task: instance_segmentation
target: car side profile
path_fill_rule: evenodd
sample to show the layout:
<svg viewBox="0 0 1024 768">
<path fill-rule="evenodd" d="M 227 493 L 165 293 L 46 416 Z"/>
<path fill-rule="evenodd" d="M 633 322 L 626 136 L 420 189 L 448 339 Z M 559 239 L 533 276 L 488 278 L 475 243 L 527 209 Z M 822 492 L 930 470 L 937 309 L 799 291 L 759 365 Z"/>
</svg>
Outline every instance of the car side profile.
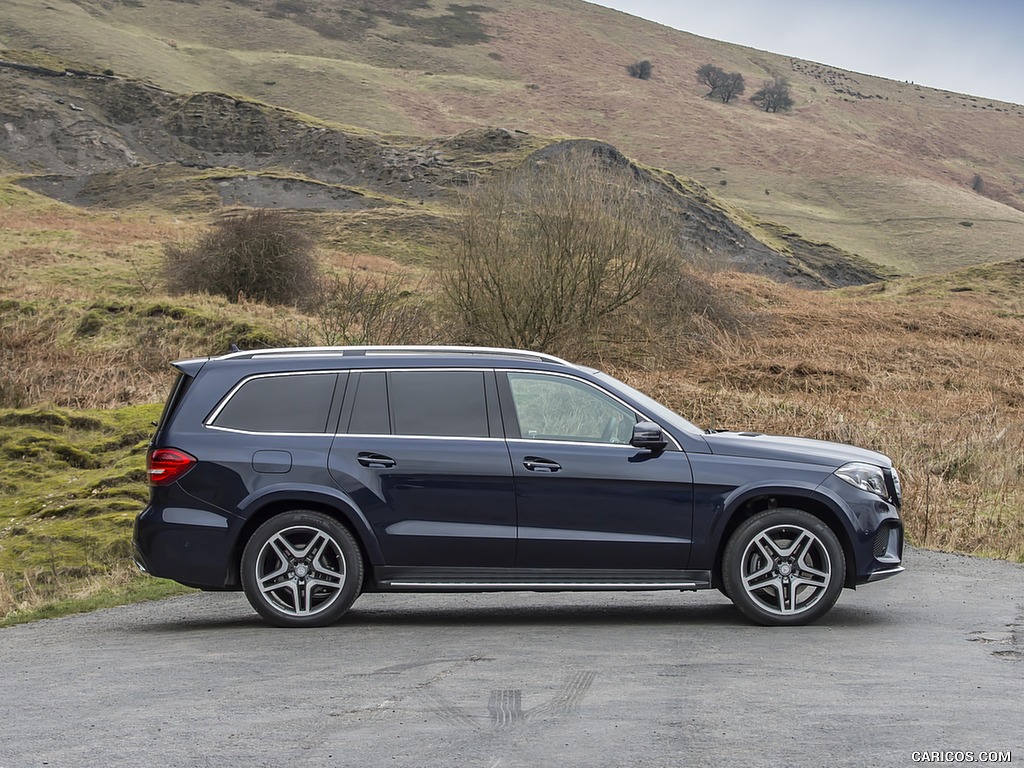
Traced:
<svg viewBox="0 0 1024 768">
<path fill-rule="evenodd" d="M 324 626 L 338 620 L 362 592 L 427 592 L 669 590 L 721 589 L 750 620 L 767 625 L 797 625 L 817 620 L 833 606 L 841 591 L 903 572 L 900 478 L 887 456 L 851 446 L 807 439 L 702 430 L 644 394 L 600 371 L 530 351 L 462 347 L 337 347 L 258 350 L 175 362 L 178 373 L 148 451 L 149 505 L 137 516 L 133 538 L 136 563 L 146 572 L 205 590 L 243 590 L 255 610 L 270 624 L 292 627 Z"/>
</svg>

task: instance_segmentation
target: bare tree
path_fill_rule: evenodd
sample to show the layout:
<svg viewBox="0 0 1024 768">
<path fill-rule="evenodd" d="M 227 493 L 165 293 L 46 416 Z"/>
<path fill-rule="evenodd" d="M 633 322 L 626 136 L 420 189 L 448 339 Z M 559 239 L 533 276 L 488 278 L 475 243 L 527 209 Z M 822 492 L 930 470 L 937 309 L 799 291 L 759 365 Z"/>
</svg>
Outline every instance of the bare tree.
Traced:
<svg viewBox="0 0 1024 768">
<path fill-rule="evenodd" d="M 745 82 L 742 74 L 737 72 L 729 73 L 724 76 L 714 94 L 724 103 L 728 103 L 731 99 L 744 93 L 745 89 Z"/>
<path fill-rule="evenodd" d="M 708 96 L 714 95 L 721 81 L 726 74 L 722 69 L 709 63 L 703 65 L 696 70 L 696 75 L 698 83 L 705 85 L 709 88 Z"/>
<path fill-rule="evenodd" d="M 657 277 L 678 263 L 677 233 L 650 187 L 639 184 L 629 167 L 616 166 L 586 150 L 576 149 L 542 163 L 530 162 L 471 191 L 465 199 L 459 224 L 459 241 L 441 271 L 442 286 L 469 341 L 548 351 L 556 349 L 564 354 L 582 353 L 601 336 L 601 327 L 619 310 L 637 299 Z"/>
<path fill-rule="evenodd" d="M 787 111 L 792 108 L 795 103 L 790 94 L 790 87 L 788 81 L 781 77 L 776 77 L 771 81 L 764 81 L 762 88 L 750 97 L 751 102 L 761 107 L 767 112 L 775 113 L 781 111 Z"/>
<path fill-rule="evenodd" d="M 704 64 L 696 70 L 697 81 L 710 89 L 707 96 L 721 99 L 724 103 L 728 103 L 734 97 L 742 94 L 745 89 L 745 82 L 742 74 L 737 72 L 727 73 L 719 67 L 711 64 Z"/>
</svg>

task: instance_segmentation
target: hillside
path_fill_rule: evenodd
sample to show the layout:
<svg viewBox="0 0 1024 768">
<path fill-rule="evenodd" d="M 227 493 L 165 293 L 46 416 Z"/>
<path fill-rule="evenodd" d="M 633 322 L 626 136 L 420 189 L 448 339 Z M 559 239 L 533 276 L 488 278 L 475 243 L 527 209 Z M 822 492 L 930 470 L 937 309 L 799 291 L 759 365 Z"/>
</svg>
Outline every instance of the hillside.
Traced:
<svg viewBox="0 0 1024 768">
<path fill-rule="evenodd" d="M 339 240 L 366 233 L 368 220 L 389 231 L 389 237 L 422 242 L 425 229 L 435 241 L 444 240 L 459 190 L 497 171 L 574 147 L 580 140 L 556 140 L 498 128 L 470 129 L 454 136 L 429 138 L 384 134 L 342 125 L 243 98 L 216 93 L 177 94 L 140 82 L 12 52 L 0 59 L 0 119 L 7 128 L 0 138 L 0 157 L 23 174 L 10 177 L 21 186 L 76 206 L 112 209 L 155 207 L 178 212 L 201 212 L 234 205 L 326 212 Z M 698 258 L 809 287 L 833 287 L 871 282 L 885 275 L 880 267 L 826 244 L 812 242 L 778 225 L 761 222 L 722 203 L 700 184 L 633 163 L 609 144 L 586 142 L 616 165 L 630 165 L 635 176 L 654 189 L 677 216 L 682 239 Z"/>
<path fill-rule="evenodd" d="M 453 135 L 475 127 L 495 125 L 543 136 L 587 136 L 606 141 L 637 161 L 700 181 L 728 204 L 739 206 L 760 219 L 781 223 L 812 241 L 827 242 L 898 272 L 924 273 L 1015 257 L 1024 227 L 1024 107 L 899 83 L 701 38 L 575 0 L 502 0 L 470 6 L 423 0 L 330 1 L 245 0 L 7 0 L 0 10 L 0 45 L 9 49 L 35 50 L 138 78 L 175 93 L 214 92 L 237 94 L 336 122 L 387 133 L 424 136 Z M 791 80 L 797 104 L 792 115 L 767 115 L 745 102 L 724 104 L 706 99 L 693 71 L 708 61 L 745 75 L 750 93 L 765 78 L 779 73 Z M 655 74 L 648 82 L 628 77 L 624 66 L 641 58 L 652 60 Z"/>
</svg>

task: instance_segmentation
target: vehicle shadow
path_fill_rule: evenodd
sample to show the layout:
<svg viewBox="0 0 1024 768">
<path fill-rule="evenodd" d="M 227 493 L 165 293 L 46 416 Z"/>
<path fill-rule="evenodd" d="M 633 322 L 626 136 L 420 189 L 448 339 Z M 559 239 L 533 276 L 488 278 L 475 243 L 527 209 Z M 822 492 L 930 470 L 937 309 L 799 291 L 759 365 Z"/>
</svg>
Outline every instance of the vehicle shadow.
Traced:
<svg viewBox="0 0 1024 768">
<path fill-rule="evenodd" d="M 339 632 L 378 627 L 421 627 L 457 629 L 488 627 L 513 627 L 620 628 L 627 625 L 638 630 L 644 627 L 732 627 L 774 632 L 829 628 L 869 628 L 875 626 L 892 626 L 895 615 L 838 605 L 819 621 L 806 627 L 760 627 L 750 622 L 733 606 L 724 599 L 719 603 L 637 605 L 592 603 L 576 604 L 533 602 L 515 605 L 433 605 L 429 607 L 411 607 L 407 605 L 388 605 L 386 599 L 369 606 L 358 603 L 334 625 L 306 630 L 284 629 L 269 626 L 255 613 L 237 614 L 235 607 L 225 612 L 235 615 L 190 617 L 185 611 L 176 619 L 134 623 L 131 627 L 132 631 L 178 633 L 226 629 L 301 632 Z"/>
</svg>

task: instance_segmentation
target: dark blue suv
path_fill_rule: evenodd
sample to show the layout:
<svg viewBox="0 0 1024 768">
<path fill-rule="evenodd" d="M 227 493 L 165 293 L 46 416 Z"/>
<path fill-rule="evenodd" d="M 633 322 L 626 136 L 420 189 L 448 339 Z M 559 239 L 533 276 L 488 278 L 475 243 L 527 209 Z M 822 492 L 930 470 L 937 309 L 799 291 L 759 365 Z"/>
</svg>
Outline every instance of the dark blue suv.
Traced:
<svg viewBox="0 0 1024 768">
<path fill-rule="evenodd" d="M 750 620 L 769 625 L 803 624 L 825 615 L 843 589 L 901 573 L 903 538 L 900 481 L 888 457 L 847 445 L 758 434 L 704 431 L 616 378 L 548 355 L 516 350 L 453 347 L 347 347 L 261 350 L 176 362 L 177 376 L 148 454 L 151 502 L 136 520 L 133 549 L 144 571 L 205 590 L 242 590 L 265 620 L 280 626 L 321 626 L 337 621 L 362 591 L 435 592 L 721 589 Z"/>
</svg>

